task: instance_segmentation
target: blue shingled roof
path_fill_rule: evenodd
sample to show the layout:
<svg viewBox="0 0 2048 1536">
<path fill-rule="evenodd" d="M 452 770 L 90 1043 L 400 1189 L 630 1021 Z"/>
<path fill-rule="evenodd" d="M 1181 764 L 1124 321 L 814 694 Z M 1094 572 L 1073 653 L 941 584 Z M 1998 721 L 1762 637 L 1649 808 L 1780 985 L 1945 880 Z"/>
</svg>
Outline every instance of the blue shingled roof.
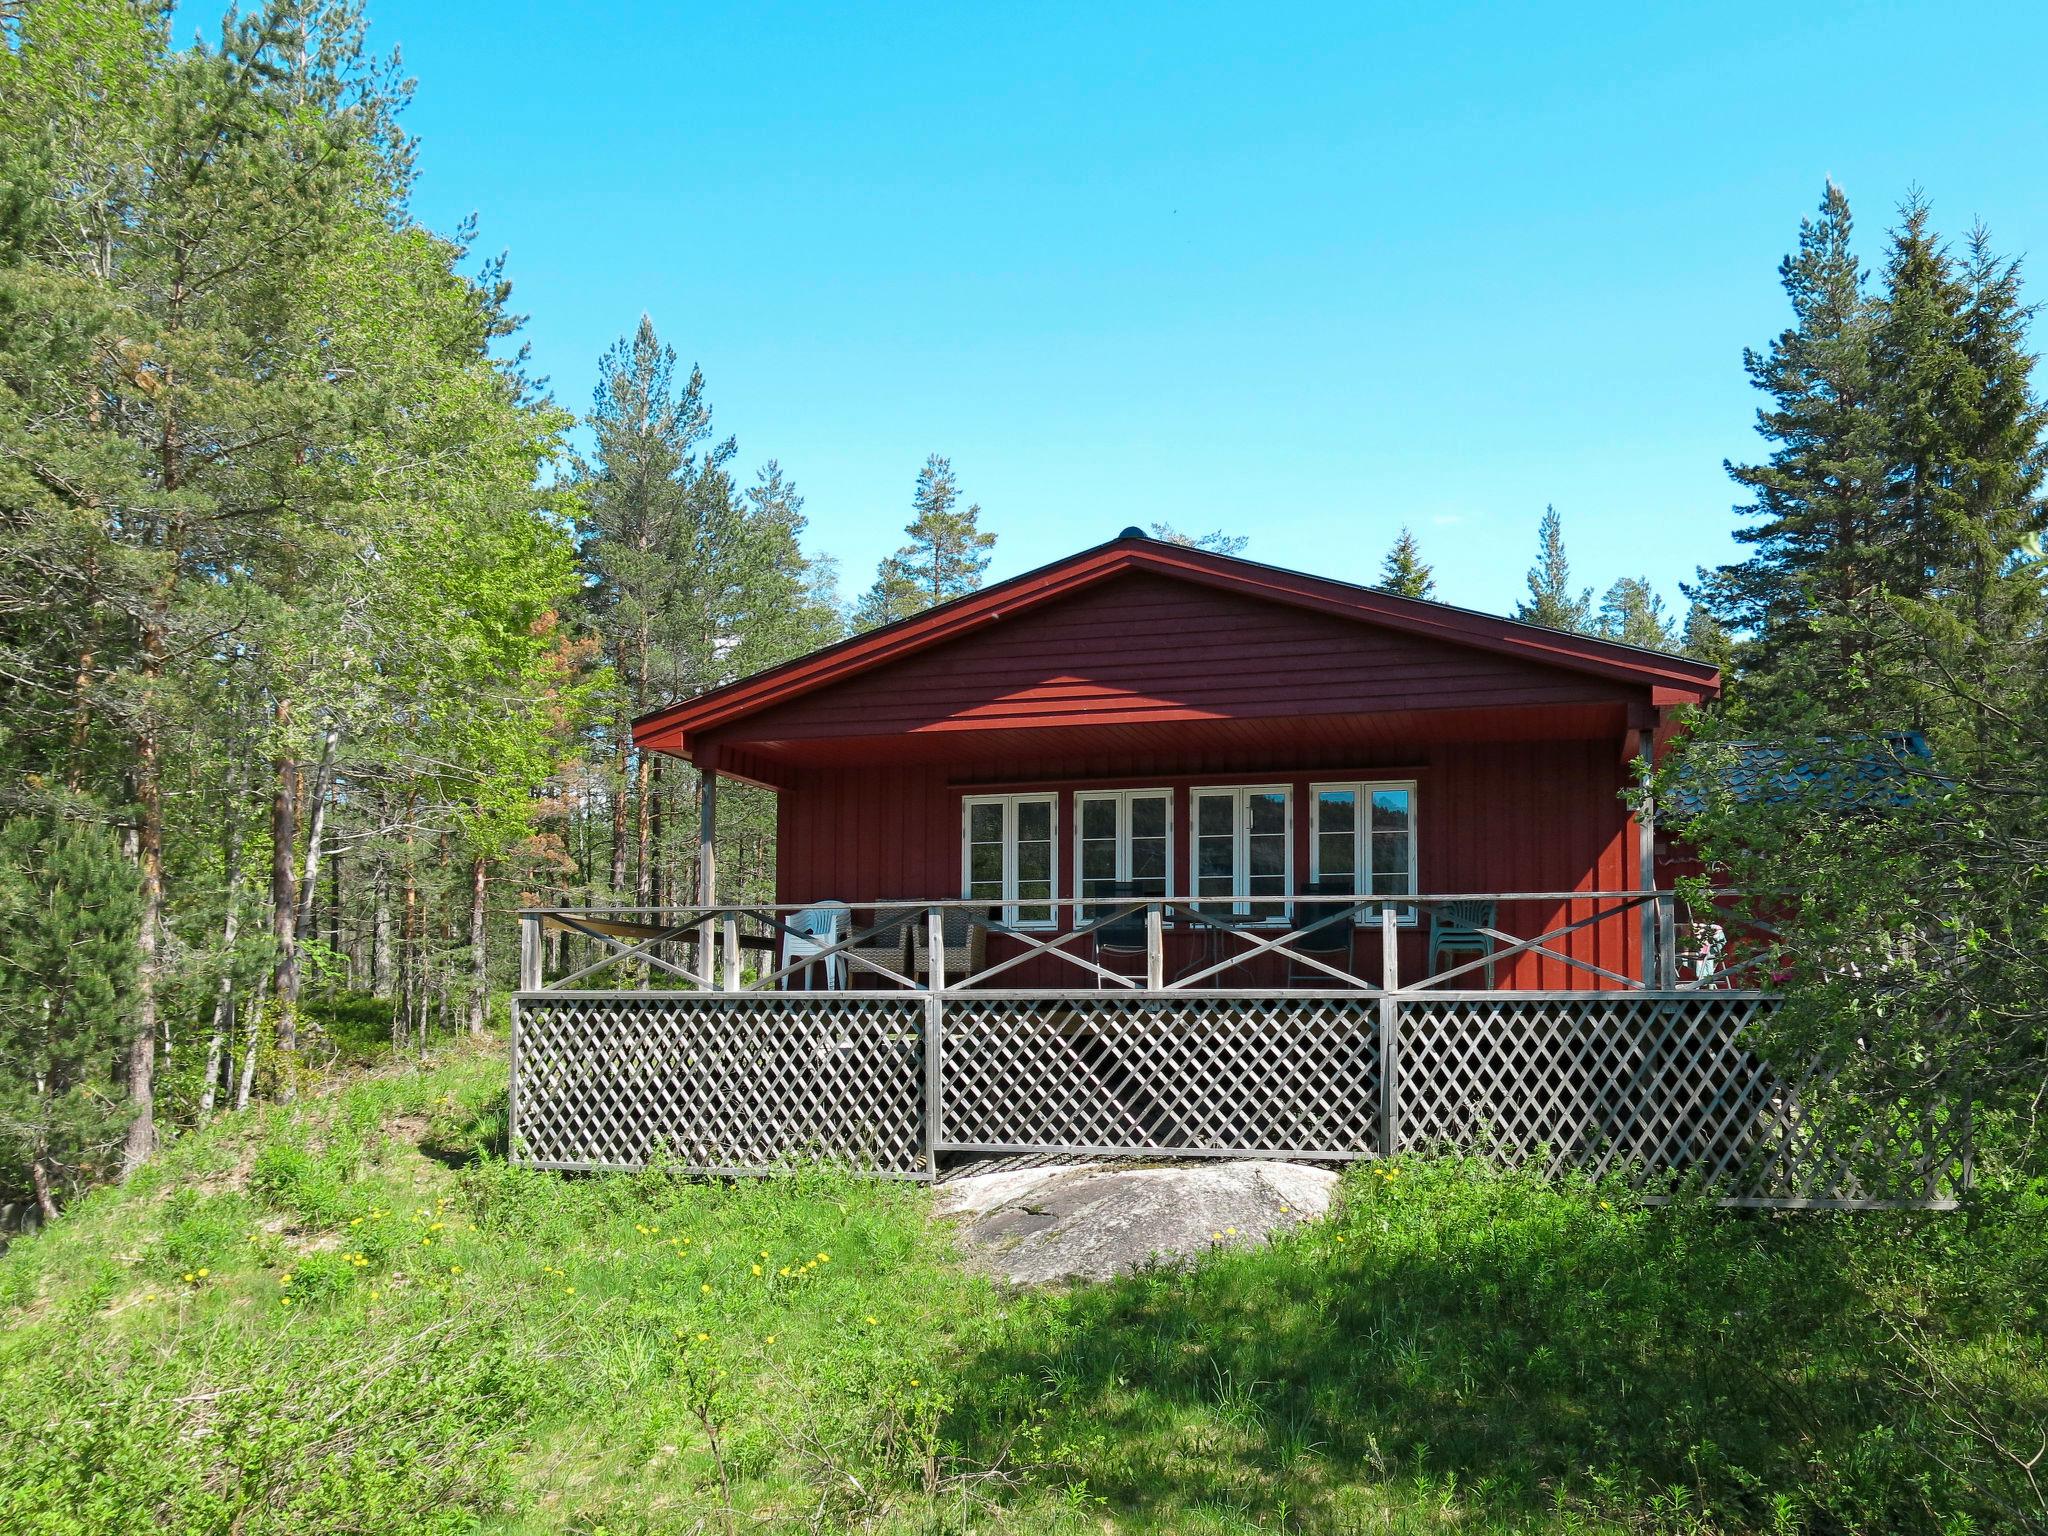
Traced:
<svg viewBox="0 0 2048 1536">
<path fill-rule="evenodd" d="M 1852 738 L 1822 738 L 1805 747 L 1757 742 L 1734 743 L 1735 760 L 1724 770 L 1723 780 L 1738 804 L 1768 804 L 1809 797 L 1832 789 L 1839 809 L 1861 809 L 1903 806 L 1914 796 L 1911 780 L 1927 778 L 1931 754 L 1924 736 L 1918 731 L 1898 731 Z M 1665 814 L 1682 820 L 1705 810 L 1705 794 L 1697 784 L 1688 785 L 1684 770 L 1663 804 Z"/>
</svg>

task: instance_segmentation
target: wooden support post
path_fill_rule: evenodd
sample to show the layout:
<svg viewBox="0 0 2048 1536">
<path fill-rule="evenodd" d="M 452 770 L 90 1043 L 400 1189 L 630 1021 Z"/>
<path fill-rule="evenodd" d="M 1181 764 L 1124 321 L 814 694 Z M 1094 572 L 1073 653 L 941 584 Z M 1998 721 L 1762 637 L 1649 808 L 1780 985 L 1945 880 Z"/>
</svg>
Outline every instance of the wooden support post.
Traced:
<svg viewBox="0 0 2048 1536">
<path fill-rule="evenodd" d="M 518 991 L 531 992 L 541 990 L 544 984 L 542 932 L 542 920 L 538 914 L 522 913 L 521 918 Z"/>
<path fill-rule="evenodd" d="M 715 839 L 717 772 L 708 762 L 699 761 L 701 770 L 697 898 L 700 907 L 710 909 L 716 902 Z M 705 987 L 712 987 L 715 971 L 714 926 L 708 915 L 699 928 L 699 974 Z"/>
<path fill-rule="evenodd" d="M 1164 989 L 1164 947 L 1163 910 L 1158 904 L 1147 907 L 1146 922 L 1147 942 L 1146 965 L 1146 986 L 1148 990 L 1159 991 Z"/>
<path fill-rule="evenodd" d="M 725 991 L 738 992 L 742 984 L 737 913 L 727 912 L 721 921 L 723 946 L 722 986 Z"/>
<path fill-rule="evenodd" d="M 938 1173 L 938 1147 L 942 1134 L 942 1051 L 943 1047 L 945 956 L 943 915 L 940 908 L 928 908 L 926 914 L 928 959 L 925 1042 L 925 1088 L 927 1173 L 935 1180 Z"/>
<path fill-rule="evenodd" d="M 1397 917 L 1391 906 L 1381 911 L 1382 989 L 1379 1001 L 1380 1153 L 1383 1158 L 1393 1156 L 1399 1144 L 1398 1052 L 1399 969 Z"/>
<path fill-rule="evenodd" d="M 1638 729 L 1638 755 L 1645 778 L 1644 797 L 1638 817 L 1638 888 L 1647 893 L 1656 891 L 1655 858 L 1655 806 L 1648 789 L 1648 778 L 1654 767 L 1654 734 L 1649 728 Z M 1643 902 L 1640 907 L 1640 974 L 1644 988 L 1656 988 L 1660 979 L 1659 903 L 1654 899 Z"/>
</svg>

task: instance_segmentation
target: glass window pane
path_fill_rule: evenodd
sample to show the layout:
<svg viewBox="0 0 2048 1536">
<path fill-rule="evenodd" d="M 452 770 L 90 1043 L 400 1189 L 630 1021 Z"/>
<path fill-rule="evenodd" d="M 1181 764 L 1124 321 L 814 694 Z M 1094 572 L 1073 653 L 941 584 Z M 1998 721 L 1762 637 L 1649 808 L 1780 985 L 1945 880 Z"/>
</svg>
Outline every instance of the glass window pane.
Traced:
<svg viewBox="0 0 2048 1536">
<path fill-rule="evenodd" d="M 1205 837 L 1199 839 L 1197 866 L 1198 876 L 1227 879 L 1234 871 L 1234 843 L 1231 838 Z"/>
<path fill-rule="evenodd" d="M 1326 831 L 1318 837 L 1318 870 L 1323 877 L 1346 877 L 1354 873 L 1355 855 L 1355 842 L 1351 833 L 1332 834 Z"/>
<path fill-rule="evenodd" d="M 969 838 L 976 843 L 1000 843 L 1003 835 L 1003 806 L 998 803 L 978 803 L 969 806 Z"/>
<path fill-rule="evenodd" d="M 1132 838 L 1164 838 L 1166 834 L 1168 799 L 1163 794 L 1134 797 L 1130 802 L 1130 834 Z"/>
<path fill-rule="evenodd" d="M 1039 882 L 1049 882 L 1051 869 L 1051 843 L 1042 841 L 1020 842 L 1017 849 L 1016 866 L 1020 889 L 1026 881 Z"/>
<path fill-rule="evenodd" d="M 1375 832 L 1396 831 L 1405 832 L 1409 825 L 1410 796 L 1406 789 L 1374 791 L 1372 798 L 1374 827 Z"/>
<path fill-rule="evenodd" d="M 1003 871 L 1003 850 L 999 844 L 977 844 L 970 849 L 970 881 L 977 886 L 985 882 L 994 882 L 999 888 Z"/>
<path fill-rule="evenodd" d="M 978 880 L 970 882 L 966 894 L 969 899 L 993 901 L 1000 899 L 1002 894 L 1000 878 L 992 881 L 982 881 Z"/>
<path fill-rule="evenodd" d="M 1284 832 L 1286 796 L 1279 793 L 1260 793 L 1249 797 L 1250 830 L 1255 834 L 1278 834 Z"/>
<path fill-rule="evenodd" d="M 1161 838 L 1133 839 L 1130 848 L 1130 871 L 1132 880 L 1162 879 L 1166 873 L 1167 862 L 1166 841 Z"/>
<path fill-rule="evenodd" d="M 1348 789 L 1337 790 L 1327 789 L 1318 792 L 1317 807 L 1318 831 L 1325 833 L 1349 833 L 1355 829 L 1356 805 L 1355 791 Z"/>
<path fill-rule="evenodd" d="M 1086 838 L 1114 838 L 1116 833 L 1117 807 L 1115 801 L 1099 798 L 1080 800 L 1079 807 L 1082 835 Z"/>
<path fill-rule="evenodd" d="M 1116 875 L 1116 849 L 1113 841 L 1088 840 L 1083 842 L 1081 849 L 1081 873 L 1084 879 L 1099 880 L 1113 880 Z"/>
<path fill-rule="evenodd" d="M 1132 883 L 1136 894 L 1144 896 L 1165 896 L 1167 881 L 1163 873 L 1155 877 L 1134 878 Z"/>
<path fill-rule="evenodd" d="M 1204 795 L 1197 799 L 1197 831 L 1202 836 L 1229 836 L 1235 831 L 1232 798 L 1220 795 Z"/>
<path fill-rule="evenodd" d="M 1017 833 L 1020 842 L 1029 839 L 1045 839 L 1051 836 L 1052 806 L 1050 799 L 1019 800 L 1016 809 L 1016 821 Z"/>
<path fill-rule="evenodd" d="M 1285 865 L 1285 838 L 1276 836 L 1253 836 L 1249 841 L 1250 872 L 1255 876 L 1283 876 Z"/>
</svg>

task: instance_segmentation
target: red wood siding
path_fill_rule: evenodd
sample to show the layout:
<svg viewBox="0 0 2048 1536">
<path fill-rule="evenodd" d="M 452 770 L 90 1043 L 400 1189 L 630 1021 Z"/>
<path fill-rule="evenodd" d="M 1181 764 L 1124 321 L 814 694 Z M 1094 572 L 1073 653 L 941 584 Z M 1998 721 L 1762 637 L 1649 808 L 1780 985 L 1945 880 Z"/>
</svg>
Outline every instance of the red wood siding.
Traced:
<svg viewBox="0 0 2048 1536">
<path fill-rule="evenodd" d="M 1293 786 L 1296 886 L 1308 881 L 1309 783 L 1340 779 L 1404 778 L 1416 781 L 1419 888 L 1428 893 L 1634 888 L 1636 838 L 1619 795 L 1628 777 L 1619 740 L 1439 745 L 1376 764 L 1306 751 L 1261 763 L 1244 754 L 1185 753 L 1156 759 L 1107 755 L 986 762 L 971 776 L 937 763 L 799 770 L 778 798 L 778 895 L 785 902 L 953 897 L 960 893 L 960 798 L 998 781 L 1006 788 L 1045 787 L 1059 791 L 1059 881 L 1062 895 L 1073 895 L 1073 790 L 1121 785 L 1175 788 L 1174 890 L 1186 893 L 1189 867 L 1189 787 L 1222 782 L 1287 782 Z M 1557 942 L 1562 951 L 1631 977 L 1640 968 L 1633 916 L 1612 919 Z M 1589 972 L 1526 954 L 1501 966 L 1500 986 L 1577 989 L 1601 984 Z M 1567 904 L 1526 904 L 1501 911 L 1501 928 L 1527 938 L 1567 920 Z M 1007 973 L 997 985 L 1087 985 L 1086 973 L 1048 958 Z M 1426 924 L 1403 933 L 1401 960 L 1404 976 L 1418 976 L 1423 965 Z M 1279 984 L 1285 965 L 1276 962 L 1255 972 L 1242 968 L 1219 979 L 1232 986 Z M 1356 957 L 1378 975 L 1378 939 L 1362 934 Z"/>
<path fill-rule="evenodd" d="M 1216 589 L 1142 573 L 1126 575 L 786 704 L 753 713 L 721 735 L 728 742 L 784 743 L 838 737 L 899 737 L 923 733 L 1115 726 L 1155 727 L 1174 723 L 1434 711 L 1647 703 L 1645 689 Z"/>
</svg>

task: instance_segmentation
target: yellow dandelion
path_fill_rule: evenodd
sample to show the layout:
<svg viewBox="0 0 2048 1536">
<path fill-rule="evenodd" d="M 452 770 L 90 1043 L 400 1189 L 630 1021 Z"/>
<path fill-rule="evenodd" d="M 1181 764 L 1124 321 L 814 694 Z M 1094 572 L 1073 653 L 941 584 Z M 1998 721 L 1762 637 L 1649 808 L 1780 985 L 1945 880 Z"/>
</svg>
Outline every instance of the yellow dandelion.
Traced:
<svg viewBox="0 0 2048 1536">
<path fill-rule="evenodd" d="M 348 1224 L 350 1227 L 360 1226 L 365 1218 L 358 1216 L 350 1220 Z"/>
<path fill-rule="evenodd" d="M 1225 1235 L 1233 1236 L 1237 1234 L 1237 1230 L 1234 1226 L 1225 1228 Z"/>
<path fill-rule="evenodd" d="M 186 1283 L 192 1283 L 196 1278 L 195 1274 L 191 1272 L 185 1272 L 181 1278 Z"/>
<path fill-rule="evenodd" d="M 450 1273 L 456 1275 L 462 1274 L 463 1270 L 462 1266 L 458 1264 L 454 1264 L 450 1266 Z"/>
<path fill-rule="evenodd" d="M 650 1235 L 658 1235 L 660 1230 L 659 1224 L 650 1227 L 649 1230 Z"/>
<path fill-rule="evenodd" d="M 711 1294 L 714 1288 L 707 1282 L 700 1284 L 700 1292 L 704 1294 Z"/>
<path fill-rule="evenodd" d="M 576 1294 L 575 1288 L 573 1286 L 562 1289 L 565 1296 L 572 1296 Z"/>
<path fill-rule="evenodd" d="M 1338 1235 L 1333 1239 L 1336 1243 L 1341 1244 L 1345 1243 L 1346 1239 L 1343 1235 Z"/>
<path fill-rule="evenodd" d="M 699 1332 L 696 1336 L 697 1342 L 704 1343 L 708 1343 L 710 1339 L 709 1333 Z"/>
<path fill-rule="evenodd" d="M 201 1267 L 196 1272 L 197 1276 L 201 1278 L 207 1277 L 210 1273 L 209 1267 Z"/>
<path fill-rule="evenodd" d="M 378 1298 L 380 1294 L 379 1290 L 375 1288 L 371 1288 L 368 1293 L 369 1298 L 374 1300 Z"/>
<path fill-rule="evenodd" d="M 916 1378 L 911 1378 L 908 1383 L 910 1387 L 915 1388 L 920 1387 L 920 1381 Z"/>
<path fill-rule="evenodd" d="M 787 1277 L 791 1275 L 792 1271 L 790 1266 L 785 1265 L 780 1268 L 779 1273 L 781 1277 Z"/>
<path fill-rule="evenodd" d="M 821 1251 L 817 1255 L 817 1262 L 822 1264 L 831 1262 L 829 1253 Z"/>
<path fill-rule="evenodd" d="M 1211 1236 L 1211 1241 L 1220 1241 L 1223 1235 L 1220 1231 L 1212 1231 Z"/>
<path fill-rule="evenodd" d="M 776 1335 L 772 1334 L 765 1335 L 764 1343 L 768 1345 L 773 1345 L 776 1340 Z"/>
<path fill-rule="evenodd" d="M 279 1277 L 278 1284 L 282 1287 L 288 1287 L 292 1282 L 293 1276 L 289 1273 L 285 1273 Z"/>
<path fill-rule="evenodd" d="M 751 1266 L 751 1271 L 753 1275 L 757 1277 L 763 1275 L 763 1269 L 761 1265 L 757 1263 Z"/>
<path fill-rule="evenodd" d="M 764 1260 L 770 1257 L 769 1250 L 760 1250 L 758 1256 Z"/>
<path fill-rule="evenodd" d="M 1601 1210 L 1612 1210 L 1610 1202 L 1602 1200 L 1598 1203 Z"/>
<path fill-rule="evenodd" d="M 290 1307 L 292 1304 L 292 1298 L 288 1296 L 280 1297 L 280 1305 L 283 1307 Z"/>
<path fill-rule="evenodd" d="M 423 1236 L 420 1242 L 420 1246 L 432 1246 L 433 1238 Z"/>
<path fill-rule="evenodd" d="M 877 1326 L 879 1321 L 875 1316 L 869 1315 L 865 1317 L 865 1322 L 871 1326 Z"/>
</svg>

